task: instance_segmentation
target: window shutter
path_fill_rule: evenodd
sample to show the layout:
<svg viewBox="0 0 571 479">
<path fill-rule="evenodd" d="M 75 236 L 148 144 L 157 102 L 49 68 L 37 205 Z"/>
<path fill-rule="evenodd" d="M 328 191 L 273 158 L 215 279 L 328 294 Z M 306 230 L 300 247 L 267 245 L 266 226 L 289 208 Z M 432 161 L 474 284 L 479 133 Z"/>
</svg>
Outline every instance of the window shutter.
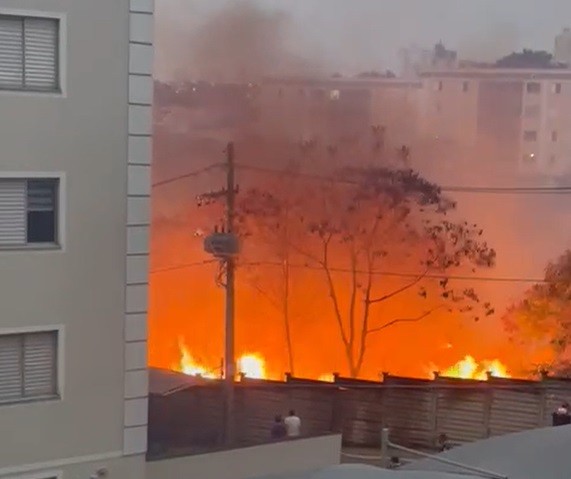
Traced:
<svg viewBox="0 0 571 479">
<path fill-rule="evenodd" d="M 57 384 L 56 380 L 57 374 L 57 332 L 48 332 L 29 334 L 24 335 L 23 361 L 24 377 L 24 397 L 53 396 L 57 394 Z"/>
<path fill-rule="evenodd" d="M 22 352 L 22 337 L 19 335 L 8 335 L 4 336 L 0 336 L 0 401 L 8 401 L 22 398 L 23 383 Z"/>
<path fill-rule="evenodd" d="M 55 207 L 55 191 L 56 181 L 42 180 L 39 181 L 35 180 L 28 180 L 27 187 L 27 207 L 28 211 L 54 211 Z"/>
<path fill-rule="evenodd" d="M 26 209 L 26 184 L 25 180 L 6 180 L 0 180 L 0 246 L 18 245 L 22 245 L 26 243 L 27 222 L 26 218 L 27 214 Z"/>
<path fill-rule="evenodd" d="M 0 16 L 0 88 L 9 89 L 21 89 L 24 81 L 23 74 L 24 69 L 23 46 L 24 42 L 23 33 L 23 23 L 22 19 L 18 17 Z"/>
<path fill-rule="evenodd" d="M 26 89 L 52 91 L 57 90 L 58 86 L 58 27 L 59 21 L 56 19 L 24 18 L 24 50 L 25 72 L 24 85 Z"/>
</svg>

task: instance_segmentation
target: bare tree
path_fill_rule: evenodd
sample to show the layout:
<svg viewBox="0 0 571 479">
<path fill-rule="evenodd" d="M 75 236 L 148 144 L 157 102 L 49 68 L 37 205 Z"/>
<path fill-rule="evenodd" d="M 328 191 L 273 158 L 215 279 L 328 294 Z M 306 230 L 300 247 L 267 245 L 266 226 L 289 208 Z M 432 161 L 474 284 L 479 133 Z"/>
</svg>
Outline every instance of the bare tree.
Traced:
<svg viewBox="0 0 571 479">
<path fill-rule="evenodd" d="M 274 239 L 274 253 L 287 272 L 288 284 L 292 261 L 296 257 L 296 266 L 321 271 L 346 359 L 350 375 L 357 378 L 363 366 L 370 337 L 398 324 L 418 322 L 440 311 L 462 313 L 476 320 L 493 313 L 490 303 L 482 303 L 472 288 L 454 288 L 447 275 L 467 267 L 473 269 L 495 265 L 495 252 L 481 239 L 483 232 L 475 225 L 447 219 L 456 206 L 438 187 L 410 170 L 393 170 L 385 168 L 346 168 L 339 171 L 329 180 L 318 182 L 300 177 L 280 179 L 287 184 L 287 199 L 279 194 L 284 190 L 252 188 L 242 193 L 239 204 L 240 216 L 251 238 L 261 235 Z M 382 305 L 407 295 L 410 305 L 406 315 L 386 318 Z M 402 283 L 394 287 L 399 275 Z M 287 342 L 291 348 L 291 334 Z"/>
<path fill-rule="evenodd" d="M 292 253 L 291 238 L 295 224 L 292 220 L 292 192 L 283 186 L 282 182 L 278 182 L 273 185 L 274 194 L 279 189 L 280 203 L 275 202 L 275 197 L 256 189 L 250 189 L 245 195 L 240 198 L 237 218 L 239 234 L 243 237 L 255 239 L 256 243 L 255 247 L 257 251 L 254 258 L 242 257 L 241 265 L 248 273 L 248 283 L 272 305 L 279 313 L 282 320 L 287 353 L 289 372 L 295 375 L 295 363 L 291 321 L 292 315 L 290 306 L 291 302 L 291 260 Z M 276 261 L 279 267 L 279 274 L 272 277 L 277 280 L 277 288 L 264 277 L 259 278 L 257 264 L 260 259 L 260 243 L 266 245 L 271 252 L 269 260 Z M 284 170 L 284 174 L 290 175 L 297 171 L 297 165 L 291 164 Z"/>
</svg>

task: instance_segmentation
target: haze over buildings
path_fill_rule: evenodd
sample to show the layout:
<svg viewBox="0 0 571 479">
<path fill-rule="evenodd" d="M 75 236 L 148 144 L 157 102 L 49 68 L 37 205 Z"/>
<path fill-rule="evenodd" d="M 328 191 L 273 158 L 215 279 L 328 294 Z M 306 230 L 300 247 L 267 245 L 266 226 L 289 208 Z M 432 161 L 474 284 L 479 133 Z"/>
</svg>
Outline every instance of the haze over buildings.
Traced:
<svg viewBox="0 0 571 479">
<path fill-rule="evenodd" d="M 358 0 L 351 2 L 343 0 L 253 0 L 251 4 L 258 6 L 269 15 L 279 11 L 287 24 L 285 42 L 288 50 L 298 57 L 318 59 L 332 70 L 350 74 L 373 69 L 399 68 L 399 49 L 412 45 L 426 47 L 441 40 L 452 49 L 459 51 L 461 57 L 482 61 L 490 61 L 516 50 L 528 48 L 550 51 L 553 47 L 553 36 L 571 21 L 571 4 L 563 0 L 549 0 L 540 8 L 535 0 L 481 0 L 476 2 L 449 0 L 392 0 L 380 2 L 373 0 Z M 159 78 L 166 79 L 191 73 L 188 62 L 192 36 L 196 26 L 203 24 L 209 15 L 234 2 L 227 0 L 165 0 L 157 4 L 157 48 L 156 73 Z"/>
<path fill-rule="evenodd" d="M 527 3 L 462 5 L 450 2 L 403 2 L 420 15 L 407 14 L 400 3 L 357 2 L 353 9 L 339 3 L 262 2 L 168 3 L 161 6 L 168 32 L 157 29 L 161 78 L 175 78 L 178 94 L 158 105 L 154 175 L 158 181 L 218 162 L 226 141 L 235 140 L 240 161 L 276 169 L 299 156 L 300 143 L 316 141 L 320 155 L 342 141 L 335 163 L 369 164 L 379 140 L 377 128 L 386 127 L 385 153 L 390 156 L 405 144 L 411 147 L 410 165 L 438 184 L 455 187 L 547 186 L 565 183 L 569 168 L 567 97 L 570 85 L 569 70 L 533 67 L 532 71 L 492 68 L 495 61 L 525 47 L 554 52 L 556 35 L 563 32 L 566 5 L 554 3 L 559 19 L 551 12 L 538 12 L 531 26 Z M 458 216 L 480 224 L 500 254 L 493 277 L 540 278 L 547 262 L 571 244 L 567 232 L 553 227 L 570 219 L 569 207 L 558 195 L 506 195 L 453 193 L 458 205 Z M 199 319 L 216 315 L 216 289 L 195 269 L 154 276 L 153 294 L 151 362 L 167 367 L 180 360 L 179 335 L 183 335 L 190 353 L 216 366 L 218 359 L 211 324 Z M 154 200 L 155 219 L 153 261 L 157 268 L 204 259 L 200 241 L 189 239 L 189 232 L 206 231 L 214 220 L 205 210 L 194 210 L 195 195 L 220 186 L 221 177 L 211 170 L 198 178 L 157 190 Z M 372 376 L 378 373 L 379 365 L 404 374 L 422 374 L 434 357 L 445 357 L 443 344 L 454 344 L 456 357 L 442 364 L 449 366 L 476 349 L 482 359 L 502 348 L 479 342 L 478 335 L 491 334 L 508 349 L 499 317 L 468 328 L 461 332 L 439 323 L 439 327 L 416 325 L 414 330 L 425 333 L 431 346 L 405 351 L 395 345 L 412 342 L 406 328 L 388 332 L 379 342 L 378 357 L 370 361 Z M 243 353 L 257 351 L 283 372 L 280 327 L 268 320 L 276 315 L 244 281 L 241 286 L 240 342 Z M 334 334 L 322 320 L 311 313 L 316 306 L 300 296 L 298 308 L 312 320 L 298 322 L 297 346 L 313 377 L 339 367 L 334 344 L 320 359 L 315 357 L 313 345 L 322 334 Z M 496 283 L 484 280 L 478 287 L 501 311 L 526 288 L 521 282 Z M 419 54 L 423 68 L 412 68 L 405 78 L 386 73 L 388 68 L 400 74 L 403 47 Z M 271 181 L 239 171 L 240 183 Z M 160 84 L 160 98 L 168 98 L 169 84 Z M 257 269 L 260 278 L 271 277 L 269 270 Z M 443 12 L 454 20 L 443 24 Z M 559 56 L 564 55 L 564 43 L 560 41 Z M 434 45 L 440 53 L 434 63 Z M 188 297 L 188 287 L 197 293 Z"/>
</svg>

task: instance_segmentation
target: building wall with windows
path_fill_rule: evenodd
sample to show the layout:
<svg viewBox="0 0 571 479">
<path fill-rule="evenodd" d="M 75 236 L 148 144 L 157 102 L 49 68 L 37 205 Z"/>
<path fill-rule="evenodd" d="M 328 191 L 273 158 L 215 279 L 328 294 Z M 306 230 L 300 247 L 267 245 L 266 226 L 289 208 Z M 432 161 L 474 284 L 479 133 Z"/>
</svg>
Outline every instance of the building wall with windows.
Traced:
<svg viewBox="0 0 571 479">
<path fill-rule="evenodd" d="M 331 78 L 278 78 L 266 80 L 261 86 L 257 102 L 259 113 L 258 131 L 266 138 L 286 139 L 294 142 L 315 140 L 324 145 L 337 145 L 353 141 L 357 138 L 363 143 L 371 141 L 371 127 L 384 126 L 387 131 L 387 137 L 397 144 L 409 141 L 416 134 L 417 124 L 416 117 L 418 94 L 421 90 L 420 82 L 385 78 L 371 79 Z"/>
<path fill-rule="evenodd" d="M 504 70 L 500 69 L 468 70 L 457 69 L 452 71 L 424 72 L 423 77 L 423 89 L 419 105 L 420 131 L 423 137 L 444 140 L 467 149 L 478 150 L 479 154 L 489 155 L 500 161 L 513 164 L 514 168 L 523 173 L 557 176 L 571 172 L 571 136 L 567 133 L 571 128 L 571 71 L 558 69 L 550 70 Z"/>
<path fill-rule="evenodd" d="M 109 477 L 143 477 L 147 414 L 146 330 L 151 136 L 153 0 L 1 0 L 0 15 L 0 291 L 0 429 L 4 432 L 0 450 L 0 475 L 22 475 L 39 479 L 53 477 L 90 477 L 98 470 L 107 472 Z"/>
</svg>

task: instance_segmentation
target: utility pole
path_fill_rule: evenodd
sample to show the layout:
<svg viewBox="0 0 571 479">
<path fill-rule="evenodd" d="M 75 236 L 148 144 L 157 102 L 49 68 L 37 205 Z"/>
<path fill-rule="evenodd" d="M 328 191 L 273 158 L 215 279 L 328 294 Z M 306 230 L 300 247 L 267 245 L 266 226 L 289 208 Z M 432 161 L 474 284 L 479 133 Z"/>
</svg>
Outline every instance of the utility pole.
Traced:
<svg viewBox="0 0 571 479">
<path fill-rule="evenodd" d="M 234 332 L 235 306 L 235 260 L 234 255 L 230 254 L 225 258 L 226 266 L 226 281 L 225 285 L 226 291 L 225 325 L 225 383 L 226 387 L 225 402 L 226 405 L 225 410 L 225 439 L 227 444 L 233 443 L 234 415 L 234 383 L 236 375 L 235 366 L 235 336 Z M 226 150 L 227 160 L 226 212 L 226 233 L 234 237 L 235 197 L 236 192 L 235 187 L 234 143 L 229 143 Z"/>
<path fill-rule="evenodd" d="M 223 369 L 224 375 L 224 404 L 225 442 L 229 445 L 233 443 L 234 415 L 234 393 L 236 373 L 234 320 L 235 316 L 235 258 L 239 251 L 238 239 L 235 233 L 235 199 L 237 191 L 235 181 L 234 147 L 233 143 L 228 143 L 226 151 L 227 184 L 225 188 L 220 191 L 212 192 L 201 195 L 198 199 L 207 201 L 223 198 L 225 203 L 225 223 L 222 233 L 215 229 L 214 233 L 206 237 L 204 244 L 205 251 L 222 261 L 225 267 L 226 275 L 226 280 L 224 285 L 226 294 L 225 317 L 225 332 Z"/>
</svg>

